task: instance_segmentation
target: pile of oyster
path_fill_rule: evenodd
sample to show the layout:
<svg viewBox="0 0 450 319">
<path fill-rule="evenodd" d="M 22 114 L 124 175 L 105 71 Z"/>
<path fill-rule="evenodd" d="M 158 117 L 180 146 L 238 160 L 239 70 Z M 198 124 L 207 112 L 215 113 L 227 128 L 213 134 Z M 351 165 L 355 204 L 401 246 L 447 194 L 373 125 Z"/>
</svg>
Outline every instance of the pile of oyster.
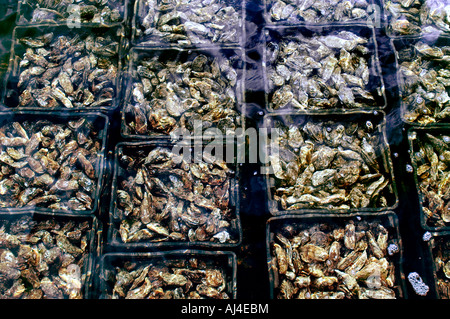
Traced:
<svg viewBox="0 0 450 319">
<path fill-rule="evenodd" d="M 106 296 L 110 299 L 222 299 L 229 299 L 230 297 L 226 291 L 227 281 L 224 271 L 218 267 L 209 265 L 195 258 L 191 258 L 187 260 L 178 259 L 150 262 L 145 266 L 141 263 L 129 262 L 124 262 L 122 267 L 115 267 L 114 273 L 107 278 L 107 282 L 113 287 L 112 292 Z"/>
<path fill-rule="evenodd" d="M 268 13 L 272 22 L 284 21 L 290 24 L 295 24 L 303 22 L 312 23 L 330 23 L 337 22 L 362 21 L 367 22 L 369 18 L 369 3 L 365 0 L 338 0 L 318 1 L 304 0 L 300 1 L 284 0 L 267 0 L 267 7 Z"/>
<path fill-rule="evenodd" d="M 232 188 L 234 173 L 224 161 L 213 158 L 191 162 L 186 160 L 180 155 L 165 147 L 158 147 L 150 151 L 139 150 L 134 154 L 119 151 L 119 158 L 121 169 L 125 171 L 119 174 L 117 193 L 117 214 L 120 221 L 119 232 L 121 240 L 125 243 L 142 242 L 182 241 L 199 242 L 234 243 L 238 241 L 236 232 L 238 221 L 233 207 Z"/>
<path fill-rule="evenodd" d="M 237 100 L 236 91 L 239 86 L 237 72 L 233 66 L 234 62 L 239 60 L 238 54 L 227 57 L 223 55 L 212 56 L 197 52 L 188 56 L 188 61 L 174 60 L 167 60 L 164 54 L 154 57 L 148 57 L 136 58 L 136 65 L 132 75 L 132 89 L 126 105 L 123 111 L 126 128 L 131 134 L 144 135 L 150 135 L 161 134 L 165 135 L 178 134 L 192 134 L 195 130 L 201 132 L 210 128 L 219 128 L 222 134 L 233 133 L 240 124 L 240 117 L 237 108 Z"/>
<path fill-rule="evenodd" d="M 398 289 L 395 274 L 395 266 L 390 256 L 398 251 L 398 246 L 387 229 L 378 222 L 355 222 L 351 221 L 342 226 L 327 223 L 315 224 L 309 227 L 303 225 L 289 224 L 281 231 L 274 234 L 274 240 L 271 244 L 272 265 L 278 284 L 275 291 L 277 299 L 394 299 L 398 297 L 396 291 Z"/>
<path fill-rule="evenodd" d="M 86 277 L 87 259 L 89 255 L 90 225 L 88 221 L 82 222 L 72 220 L 66 221 L 57 221 L 51 218 L 38 221 L 28 217 L 23 217 L 0 222 L 0 299 L 79 299 L 84 298 L 83 293 Z"/>
<path fill-rule="evenodd" d="M 110 0 L 23 0 L 21 6 L 19 14 L 18 24 L 56 23 L 64 22 L 76 24 L 79 23 L 91 23 L 103 25 L 109 25 L 123 21 L 125 8 L 124 1 Z"/>
<path fill-rule="evenodd" d="M 359 108 L 382 107 L 379 103 L 379 97 L 383 95 L 383 88 L 377 72 L 375 56 L 369 49 L 369 39 L 360 36 L 350 31 L 336 31 L 326 35 L 306 36 L 300 33 L 293 36 L 286 36 L 278 43 L 268 42 L 266 49 L 266 78 L 268 82 L 269 106 L 272 110 L 282 109 L 287 107 L 304 110 L 342 108 L 352 109 Z"/>
<path fill-rule="evenodd" d="M 423 213 L 428 225 L 434 227 L 445 227 L 449 225 L 450 221 L 450 171 L 449 167 L 450 161 L 450 137 L 444 134 L 428 133 L 418 135 L 416 132 L 412 132 L 409 138 L 414 138 L 412 158 L 416 166 L 415 174 L 417 175 L 419 191 L 422 196 L 421 202 Z"/>
<path fill-rule="evenodd" d="M 444 237 L 434 237 L 431 243 L 432 245 L 433 256 L 436 269 L 436 275 L 437 287 L 439 298 L 444 299 L 450 299 L 450 242 L 448 241 L 448 237 L 442 236 Z"/>
<path fill-rule="evenodd" d="M 382 138 L 378 126 L 369 121 L 365 123 L 349 122 L 319 121 L 311 119 L 303 127 L 292 124 L 286 125 L 278 119 L 275 123 L 275 128 L 278 133 L 278 138 L 271 140 L 268 146 L 268 157 L 275 182 L 270 190 L 279 210 L 295 210 L 309 208 L 339 209 L 343 210 L 368 207 L 375 208 L 386 207 L 390 205 L 393 192 L 390 183 L 391 178 L 384 164 L 382 154 L 386 145 Z"/>
<path fill-rule="evenodd" d="M 75 35 L 59 35 L 54 32 L 50 32 L 39 36 L 18 38 L 18 41 L 25 50 L 19 61 L 17 89 L 19 97 L 17 102 L 10 106 L 26 107 L 30 106 L 46 108 L 82 108 L 109 107 L 113 106 L 117 94 L 116 89 L 118 73 L 118 65 L 119 43 L 109 35 L 102 36 L 93 34 Z"/>
<path fill-rule="evenodd" d="M 183 46 L 200 45 L 224 45 L 237 44 L 240 42 L 242 23 L 241 5 L 239 1 L 215 0 L 140 0 L 138 5 L 136 29 L 134 30 L 135 34 L 135 41 L 141 45 L 148 44 L 169 43 Z"/>
<path fill-rule="evenodd" d="M 431 124 L 437 122 L 445 122 L 449 120 L 450 116 L 450 99 L 449 95 L 450 91 L 450 46 L 436 46 L 430 45 L 422 41 L 419 41 L 409 47 L 404 48 L 398 52 L 399 64 L 399 74 L 402 81 L 400 86 L 404 108 L 404 119 L 410 122 L 414 122 L 422 124 Z"/>
<path fill-rule="evenodd" d="M 398 36 L 405 35 L 419 35 L 422 33 L 437 33 L 450 34 L 450 4 L 445 0 L 393 0 L 384 2 L 384 8 L 387 14 L 388 20 L 388 33 Z"/>
<path fill-rule="evenodd" d="M 103 147 L 100 140 L 99 131 L 93 126 L 93 122 L 84 118 L 73 121 L 69 120 L 67 124 L 56 124 L 46 120 L 11 122 L 0 127 L 0 207 L 7 208 L 31 207 L 35 206 L 58 210 L 93 210 L 99 176 L 100 156 Z"/>
</svg>

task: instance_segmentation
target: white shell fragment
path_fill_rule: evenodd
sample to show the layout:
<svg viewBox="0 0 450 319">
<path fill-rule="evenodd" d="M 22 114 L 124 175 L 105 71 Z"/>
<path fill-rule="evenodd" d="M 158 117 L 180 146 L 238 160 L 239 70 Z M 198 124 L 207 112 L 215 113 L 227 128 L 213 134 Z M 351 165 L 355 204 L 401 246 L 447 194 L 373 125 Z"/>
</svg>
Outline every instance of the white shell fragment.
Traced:
<svg viewBox="0 0 450 319">
<path fill-rule="evenodd" d="M 411 272 L 408 276 L 408 280 L 412 286 L 417 295 L 422 296 L 426 296 L 429 290 L 429 287 L 425 284 L 420 276 L 417 272 Z"/>
</svg>

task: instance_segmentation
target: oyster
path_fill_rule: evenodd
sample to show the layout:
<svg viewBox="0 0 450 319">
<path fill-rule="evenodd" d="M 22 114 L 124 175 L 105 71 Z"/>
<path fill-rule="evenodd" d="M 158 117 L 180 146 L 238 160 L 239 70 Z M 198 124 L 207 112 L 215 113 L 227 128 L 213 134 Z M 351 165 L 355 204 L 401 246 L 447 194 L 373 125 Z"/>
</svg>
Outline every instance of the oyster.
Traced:
<svg viewBox="0 0 450 319">
<path fill-rule="evenodd" d="M 328 298 L 351 299 L 392 299 L 398 297 L 398 285 L 395 278 L 395 269 L 394 262 L 388 255 L 386 249 L 382 249 L 373 241 L 373 237 L 378 238 L 387 236 L 386 240 L 394 245 L 396 241 L 389 229 L 382 226 L 379 221 L 350 221 L 340 224 L 334 224 L 326 222 L 315 224 L 288 222 L 275 231 L 274 241 L 270 245 L 273 258 L 272 269 L 277 275 L 275 276 L 280 284 L 275 287 L 276 298 L 283 299 L 321 299 Z M 351 248 L 346 244 L 349 228 L 354 229 L 355 243 Z"/>
<path fill-rule="evenodd" d="M 135 41 L 141 45 L 157 45 L 162 42 L 184 46 L 214 45 L 219 44 L 226 45 L 239 44 L 243 22 L 242 21 L 242 9 L 240 5 L 233 1 L 219 0 L 207 0 L 209 1 L 197 0 L 188 1 L 180 0 L 169 1 L 153 0 L 140 0 L 138 3 L 137 22 L 137 27 L 134 31 Z"/>
<path fill-rule="evenodd" d="M 110 273 L 107 279 L 107 283 L 111 289 L 106 293 L 105 297 L 109 299 L 228 299 L 231 297 L 227 291 L 228 279 L 224 270 L 219 266 L 209 264 L 194 257 L 189 259 L 177 258 L 136 263 L 124 262 Z"/>
<path fill-rule="evenodd" d="M 432 132 L 427 132 L 421 133 L 413 131 L 409 137 L 416 136 L 416 138 L 411 140 L 413 149 L 412 159 L 416 167 L 415 173 L 417 177 L 419 191 L 421 195 L 421 204 L 426 224 L 432 227 L 446 227 L 450 222 L 450 215 L 449 211 L 450 199 L 450 173 L 447 167 L 449 158 L 445 157 L 449 154 L 450 149 L 446 142 L 448 138 L 446 135 Z"/>
<path fill-rule="evenodd" d="M 92 226 L 89 221 L 63 220 L 47 219 L 35 220 L 31 217 L 26 216 L 2 222 L 0 228 L 0 248 L 2 252 L 0 259 L 0 298 L 15 299 L 81 299 L 85 297 L 83 288 L 85 284 L 87 271 L 87 259 L 90 253 L 88 243 Z"/>
<path fill-rule="evenodd" d="M 438 293 L 439 299 L 450 299 L 450 248 L 448 236 L 435 236 L 431 238 L 430 244 L 432 251 L 432 255 L 434 262 L 436 271 L 434 275 L 435 275 L 436 279 L 436 286 Z"/>
<path fill-rule="evenodd" d="M 96 196 L 96 185 L 99 178 L 99 172 L 102 146 L 98 128 L 91 119 L 81 118 L 72 118 L 65 124 L 60 124 L 47 120 L 38 120 L 14 121 L 4 124 L 0 128 L 0 168 L 2 173 L 0 179 L 0 206 L 4 208 L 36 207 L 43 207 L 51 209 L 69 211 L 91 210 Z M 75 123 L 77 128 L 72 128 Z"/>
<path fill-rule="evenodd" d="M 339 0 L 327 1 L 300 1 L 278 0 L 267 1 L 268 20 L 272 22 L 286 22 L 290 24 L 307 23 L 314 24 L 340 22 L 367 21 L 371 12 L 369 3 L 365 0 L 353 0 L 345 1 Z"/>
<path fill-rule="evenodd" d="M 429 0 L 415 1 L 393 0 L 384 3 L 384 7 L 387 14 L 388 22 L 388 33 L 395 36 L 404 35 L 418 35 L 430 33 L 439 34 L 450 34 L 450 4 L 444 0 Z"/>
<path fill-rule="evenodd" d="M 400 89 L 404 106 L 404 119 L 410 122 L 426 125 L 441 122 L 448 122 L 450 114 L 450 72 L 448 72 L 448 68 L 450 61 L 450 46 L 442 46 L 434 45 L 421 41 L 417 42 L 403 48 L 398 52 L 399 62 L 399 75 L 401 79 Z"/>
<path fill-rule="evenodd" d="M 382 136 L 374 124 L 353 123 L 316 120 L 312 118 L 302 128 L 293 124 L 285 125 L 281 120 L 275 119 L 274 125 L 278 130 L 279 135 L 277 140 L 272 139 L 268 144 L 269 164 L 273 172 L 267 177 L 274 178 L 274 185 L 270 190 L 272 197 L 278 204 L 277 209 L 285 211 L 312 208 L 339 209 L 343 210 L 370 207 L 374 208 L 387 207 L 392 200 L 394 192 L 389 184 L 391 179 L 387 168 L 383 168 L 380 146 L 382 142 Z M 298 139 L 302 144 L 291 142 L 291 133 L 294 129 L 298 132 L 292 136 L 301 135 Z"/>
<path fill-rule="evenodd" d="M 76 34 L 61 27 L 60 29 L 50 29 L 42 36 L 19 36 L 18 41 L 24 52 L 19 59 L 19 66 L 17 74 L 12 74 L 9 79 L 12 88 L 7 90 L 5 102 L 10 107 L 39 107 L 44 109 L 53 108 L 85 108 L 112 107 L 117 96 L 119 53 L 119 43 L 112 31 L 103 31 L 95 28 L 87 29 L 93 33 L 84 33 Z M 13 83 L 18 76 L 17 84 Z"/>
<path fill-rule="evenodd" d="M 228 134 L 234 132 L 241 124 L 240 114 L 238 110 L 239 97 L 237 93 L 240 86 L 237 71 L 234 67 L 239 60 L 235 50 L 225 50 L 213 55 L 196 51 L 190 54 L 186 52 L 180 54 L 178 51 L 159 51 L 158 56 L 144 55 L 135 55 L 136 66 L 133 71 L 132 89 L 127 100 L 123 115 L 126 134 L 139 135 L 166 135 L 193 134 L 212 128 L 220 129 L 222 134 Z M 171 56 L 168 60 L 167 56 Z"/>
<path fill-rule="evenodd" d="M 157 147 L 150 151 L 140 150 L 133 154 L 125 149 L 121 149 L 119 154 L 121 169 L 118 179 L 116 214 L 121 221 L 118 230 L 123 243 L 142 242 L 181 241 L 232 243 L 238 241 L 236 229 L 238 220 L 234 210 L 231 193 L 234 173 L 225 162 L 219 160 L 211 161 L 197 160 L 191 164 L 169 149 L 164 147 Z M 121 160 L 132 156 L 132 165 Z"/>
<path fill-rule="evenodd" d="M 125 7 L 124 2 L 112 0 L 104 1 L 94 1 L 84 0 L 86 1 L 72 0 L 64 1 L 58 0 L 54 1 L 48 0 L 38 0 L 36 1 L 26 0 L 21 3 L 21 8 L 18 23 L 20 25 L 47 23 L 57 23 L 64 22 L 77 24 L 86 23 L 92 23 L 102 25 L 110 25 L 121 22 L 124 17 Z"/>
</svg>

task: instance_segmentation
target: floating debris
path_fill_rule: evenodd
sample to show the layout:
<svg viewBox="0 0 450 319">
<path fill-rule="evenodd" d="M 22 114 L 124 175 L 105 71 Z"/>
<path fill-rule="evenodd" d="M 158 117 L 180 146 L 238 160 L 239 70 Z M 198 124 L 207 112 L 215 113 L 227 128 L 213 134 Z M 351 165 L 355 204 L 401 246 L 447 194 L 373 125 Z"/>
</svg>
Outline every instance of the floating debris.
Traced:
<svg viewBox="0 0 450 319">
<path fill-rule="evenodd" d="M 427 232 L 424 233 L 422 238 L 423 240 L 423 241 L 427 242 L 431 240 L 432 236 L 432 234 L 431 233 L 427 231 Z"/>
<path fill-rule="evenodd" d="M 425 296 L 428 294 L 429 288 L 423 281 L 419 274 L 416 272 L 411 272 L 407 277 L 416 294 L 420 296 Z"/>
</svg>

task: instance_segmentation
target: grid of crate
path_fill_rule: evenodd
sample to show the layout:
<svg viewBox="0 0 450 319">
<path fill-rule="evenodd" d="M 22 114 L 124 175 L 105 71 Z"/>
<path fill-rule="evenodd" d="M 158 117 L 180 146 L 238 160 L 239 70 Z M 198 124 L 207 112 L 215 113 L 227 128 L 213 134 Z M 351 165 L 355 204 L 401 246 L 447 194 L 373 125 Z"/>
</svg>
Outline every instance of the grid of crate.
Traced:
<svg viewBox="0 0 450 319">
<path fill-rule="evenodd" d="M 49 297 L 53 298 L 236 297 L 236 258 L 233 253 L 221 250 L 239 246 L 242 236 L 239 220 L 239 172 L 236 163 L 218 161 L 216 155 L 228 146 L 219 142 L 212 152 L 206 143 L 191 144 L 194 136 L 222 133 L 231 134 L 245 125 L 240 111 L 244 100 L 243 47 L 246 37 L 243 28 L 244 4 L 203 1 L 201 7 L 186 3 L 181 11 L 168 4 L 140 1 L 99 8 L 81 3 L 65 8 L 36 8 L 26 0 L 20 3 L 2 109 L 0 198 L 2 210 L 1 236 L 6 260 L 6 297 Z M 268 114 L 263 125 L 273 130 L 266 146 L 268 205 L 273 218 L 268 221 L 266 239 L 272 298 L 406 298 L 402 268 L 402 247 L 395 210 L 398 201 L 389 148 L 385 136 L 386 97 L 378 59 L 374 28 L 365 22 L 376 17 L 377 4 L 356 0 L 349 11 L 346 2 L 337 2 L 335 11 L 314 2 L 307 8 L 296 8 L 292 2 L 274 1 L 263 4 L 268 27 L 264 28 L 264 82 Z M 412 167 L 422 205 L 420 210 L 423 229 L 429 232 L 430 258 L 433 262 L 437 293 L 442 298 L 448 295 L 448 214 L 446 204 L 448 136 L 446 130 L 448 39 L 442 36 L 433 40 L 428 37 L 392 37 L 398 64 L 402 120 L 413 128 L 407 133 L 411 146 Z M 15 268 L 15 258 L 24 258 L 35 266 L 34 257 L 43 255 L 43 262 L 21 274 Z M 151 290 L 151 280 L 159 280 L 172 288 Z M 108 221 L 103 245 L 101 216 L 105 210 Z M 168 138 L 181 137 L 191 141 L 180 145 Z M 111 201 L 101 203 L 101 192 L 110 193 Z M 401 17 L 391 28 L 408 27 Z M 120 135 L 120 143 L 108 141 L 108 137 Z M 436 26 L 425 28 L 427 32 L 444 25 L 437 20 Z M 439 6 L 430 18 L 435 19 L 442 10 Z M 130 24 L 132 49 L 127 48 Z M 403 8 L 418 6 L 414 3 L 402 3 Z M 93 288 L 92 274 L 100 274 Z M 396 7 L 392 4 L 384 9 L 392 13 Z M 416 277 L 417 288 L 424 288 Z M 439 121 L 438 128 L 428 126 Z M 118 131 L 108 132 L 109 125 Z"/>
</svg>

